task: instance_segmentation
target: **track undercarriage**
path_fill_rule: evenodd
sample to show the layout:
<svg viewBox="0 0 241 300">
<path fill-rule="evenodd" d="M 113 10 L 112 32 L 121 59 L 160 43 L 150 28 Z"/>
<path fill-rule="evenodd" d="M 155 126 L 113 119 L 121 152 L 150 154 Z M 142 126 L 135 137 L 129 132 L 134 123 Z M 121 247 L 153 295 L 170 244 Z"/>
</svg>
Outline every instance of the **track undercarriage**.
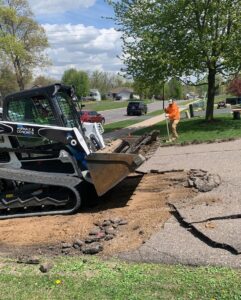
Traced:
<svg viewBox="0 0 241 300">
<path fill-rule="evenodd" d="M 60 175 L 53 173 L 37 172 L 33 171 L 8 169 L 0 168 L 1 183 L 0 185 L 1 189 L 0 196 L 0 219 L 19 217 L 56 214 L 68 214 L 74 212 L 80 207 L 81 203 L 80 195 L 78 189 L 79 184 L 81 183 L 81 179 L 73 177 Z"/>
</svg>

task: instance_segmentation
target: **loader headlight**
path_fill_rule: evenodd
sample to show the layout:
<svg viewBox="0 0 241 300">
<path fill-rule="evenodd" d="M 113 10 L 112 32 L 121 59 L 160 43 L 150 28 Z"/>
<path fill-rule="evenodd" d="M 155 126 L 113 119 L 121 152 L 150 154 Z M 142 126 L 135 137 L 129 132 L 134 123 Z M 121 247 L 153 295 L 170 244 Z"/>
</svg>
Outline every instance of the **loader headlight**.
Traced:
<svg viewBox="0 0 241 300">
<path fill-rule="evenodd" d="M 77 141 L 74 139 L 72 139 L 70 143 L 72 147 L 73 146 L 76 146 L 77 145 Z"/>
</svg>

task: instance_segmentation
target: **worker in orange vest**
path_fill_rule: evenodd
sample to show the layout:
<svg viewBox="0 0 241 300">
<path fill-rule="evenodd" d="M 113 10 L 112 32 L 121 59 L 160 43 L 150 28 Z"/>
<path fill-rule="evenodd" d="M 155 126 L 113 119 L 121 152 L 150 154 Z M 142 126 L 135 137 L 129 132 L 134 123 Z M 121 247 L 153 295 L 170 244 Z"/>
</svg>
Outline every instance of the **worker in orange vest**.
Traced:
<svg viewBox="0 0 241 300">
<path fill-rule="evenodd" d="M 172 139 L 169 141 L 175 141 L 178 137 L 177 131 L 176 129 L 178 124 L 180 120 L 180 111 L 178 106 L 174 100 L 172 99 L 171 99 L 168 101 L 169 103 L 168 107 L 165 108 L 166 118 L 168 118 L 170 121 L 171 128 L 172 134 Z"/>
</svg>

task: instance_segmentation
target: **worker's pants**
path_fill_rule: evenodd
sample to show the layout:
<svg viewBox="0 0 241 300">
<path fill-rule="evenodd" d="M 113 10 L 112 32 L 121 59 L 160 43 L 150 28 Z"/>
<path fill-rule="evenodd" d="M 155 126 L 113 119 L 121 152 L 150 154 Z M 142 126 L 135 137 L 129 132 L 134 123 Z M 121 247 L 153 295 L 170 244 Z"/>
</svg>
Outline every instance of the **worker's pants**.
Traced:
<svg viewBox="0 0 241 300">
<path fill-rule="evenodd" d="M 178 135 L 176 130 L 177 124 L 178 124 L 180 120 L 170 120 L 171 129 L 173 138 L 176 138 L 174 139 L 178 138 Z"/>
</svg>

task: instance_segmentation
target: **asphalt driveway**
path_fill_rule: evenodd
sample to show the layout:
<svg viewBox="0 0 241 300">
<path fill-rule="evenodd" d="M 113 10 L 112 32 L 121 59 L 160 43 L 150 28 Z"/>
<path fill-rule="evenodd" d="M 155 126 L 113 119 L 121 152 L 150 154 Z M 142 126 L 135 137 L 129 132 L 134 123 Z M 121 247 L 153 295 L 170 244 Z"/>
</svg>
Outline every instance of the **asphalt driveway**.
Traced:
<svg viewBox="0 0 241 300">
<path fill-rule="evenodd" d="M 181 212 L 183 220 L 189 224 L 203 224 L 208 220 L 212 220 L 213 226 L 211 230 L 207 234 L 207 228 L 199 235 L 196 231 L 192 231 L 189 226 L 184 226 L 182 222 L 173 216 L 164 226 L 134 253 L 124 253 L 119 256 L 128 260 L 152 262 L 165 263 L 177 263 L 193 265 L 215 265 L 241 268 L 240 252 L 241 248 L 241 168 L 240 160 L 241 158 L 241 140 L 219 143 L 182 146 L 160 147 L 151 159 L 141 166 L 139 170 L 145 172 L 154 169 L 159 171 L 200 169 L 205 170 L 211 173 L 220 175 L 221 179 L 221 185 L 210 192 L 198 194 L 198 198 L 219 199 L 212 206 L 208 206 L 202 203 L 193 208 L 187 207 Z"/>
</svg>

